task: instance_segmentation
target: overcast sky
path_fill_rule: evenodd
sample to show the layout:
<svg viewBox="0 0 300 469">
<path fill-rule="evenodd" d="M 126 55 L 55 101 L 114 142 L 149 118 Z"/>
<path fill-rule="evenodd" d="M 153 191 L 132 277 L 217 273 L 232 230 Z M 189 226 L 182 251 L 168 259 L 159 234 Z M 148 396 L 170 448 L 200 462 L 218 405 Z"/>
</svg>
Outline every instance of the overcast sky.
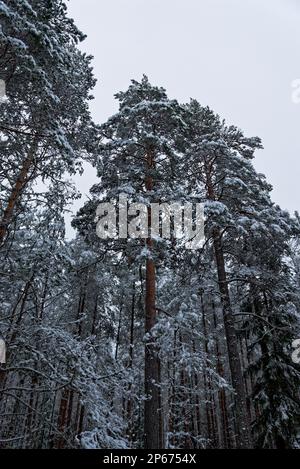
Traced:
<svg viewBox="0 0 300 469">
<path fill-rule="evenodd" d="M 117 103 L 113 96 L 118 91 L 127 89 L 132 78 L 139 80 L 145 72 L 153 84 L 165 87 L 170 97 L 186 103 L 192 96 L 204 105 L 208 105 L 230 123 L 242 128 L 247 136 L 259 135 L 263 140 L 264 150 L 257 153 L 255 164 L 258 171 L 264 173 L 274 188 L 273 200 L 292 212 L 300 209 L 300 186 L 299 182 L 300 158 L 300 105 L 292 101 L 292 82 L 300 77 L 299 53 L 300 49 L 300 0 L 69 0 L 69 11 L 78 27 L 88 36 L 81 48 L 94 56 L 95 75 L 98 80 L 94 93 L 95 99 L 92 104 L 93 118 L 100 124 L 117 111 Z M 82 177 L 76 177 L 76 184 L 83 194 L 87 194 L 95 179 L 94 170 L 88 168 Z M 82 199 L 76 205 L 75 209 L 83 204 Z"/>
</svg>

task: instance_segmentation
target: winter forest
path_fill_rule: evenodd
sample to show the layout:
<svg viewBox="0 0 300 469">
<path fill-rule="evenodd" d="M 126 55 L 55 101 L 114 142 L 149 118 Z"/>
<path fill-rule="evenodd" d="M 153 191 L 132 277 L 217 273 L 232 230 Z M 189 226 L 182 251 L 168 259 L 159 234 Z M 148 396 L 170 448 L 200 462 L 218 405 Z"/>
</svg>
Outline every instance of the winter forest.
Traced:
<svg viewBox="0 0 300 469">
<path fill-rule="evenodd" d="M 1 0 L 0 5 L 0 78 L 6 85 L 6 98 L 0 100 L 0 338 L 7 355 L 0 367 L 0 449 L 241 449 L 295 449 L 300 448 L 300 216 L 281 209 L 271 198 L 272 185 L 255 168 L 255 159 L 263 153 L 263 143 L 258 137 L 246 136 L 240 128 L 227 123 L 214 111 L 193 99 L 184 104 L 168 97 L 167 92 L 144 76 L 134 78 L 128 88 L 115 94 L 120 110 L 103 124 L 92 120 L 90 106 L 95 80 L 90 56 L 79 49 L 85 37 L 69 17 L 64 0 Z M 129 201 L 146 204 L 151 221 L 151 203 L 185 202 L 205 204 L 205 242 L 199 250 L 188 250 L 177 238 L 100 239 L 96 232 L 98 202 L 115 200 L 124 193 Z M 72 178 L 81 173 L 86 163 L 97 169 L 97 181 L 71 223 L 77 234 L 72 240 L 65 236 L 65 215 L 79 195 Z"/>
</svg>

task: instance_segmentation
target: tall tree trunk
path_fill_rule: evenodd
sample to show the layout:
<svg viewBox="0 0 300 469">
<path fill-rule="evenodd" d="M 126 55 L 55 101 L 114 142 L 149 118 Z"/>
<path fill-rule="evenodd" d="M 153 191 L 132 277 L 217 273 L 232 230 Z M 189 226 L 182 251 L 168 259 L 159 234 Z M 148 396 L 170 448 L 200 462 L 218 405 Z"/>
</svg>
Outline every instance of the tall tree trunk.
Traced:
<svg viewBox="0 0 300 469">
<path fill-rule="evenodd" d="M 170 378 L 171 386 L 169 393 L 168 400 L 169 404 L 168 413 L 168 435 L 169 433 L 168 442 L 168 447 L 170 447 L 170 442 L 173 448 L 176 446 L 175 423 L 176 401 L 175 397 L 176 393 L 176 372 L 175 365 L 177 361 L 177 353 L 176 349 L 177 345 L 177 331 L 175 328 L 174 332 L 173 345 L 173 354 L 171 355 L 171 359 L 168 363 L 171 379 Z"/>
<path fill-rule="evenodd" d="M 63 436 L 64 435 L 66 431 L 68 412 L 69 395 L 69 391 L 66 387 L 62 391 L 60 398 L 59 412 L 58 417 L 58 424 L 57 422 L 58 429 L 60 433 L 57 439 L 57 441 L 55 447 L 57 449 L 64 449 L 66 444 L 66 441 Z"/>
<path fill-rule="evenodd" d="M 22 191 L 26 185 L 29 179 L 29 171 L 33 163 L 34 158 L 36 151 L 36 142 L 34 142 L 29 153 L 25 159 L 22 166 L 21 170 L 18 176 L 14 186 L 12 190 L 6 207 L 3 213 L 2 219 L 0 221 L 0 245 L 2 245 L 7 234 L 9 226 L 12 221 L 14 213 L 15 208 L 20 198 Z"/>
<path fill-rule="evenodd" d="M 201 413 L 201 406 L 199 394 L 200 390 L 199 380 L 198 373 L 196 370 L 193 374 L 194 378 L 194 388 L 196 389 L 195 402 L 195 420 L 196 424 L 195 425 L 195 435 L 199 438 L 202 434 Z M 194 339 L 192 342 L 193 349 L 193 353 L 196 354 L 196 344 Z"/>
<path fill-rule="evenodd" d="M 134 339 L 134 333 L 135 311 L 135 296 L 136 298 L 135 289 L 135 277 L 133 281 L 132 292 L 131 314 L 130 323 L 130 332 L 129 355 L 129 361 L 128 368 L 131 369 L 133 368 L 133 361 Z M 126 408 L 126 417 L 128 428 L 129 439 L 133 442 L 135 435 L 135 431 L 133 419 L 133 410 L 132 387 L 132 383 L 129 383 L 128 388 L 128 396 L 129 396 Z"/>
<path fill-rule="evenodd" d="M 206 403 L 206 411 L 207 425 L 208 437 L 210 441 L 210 447 L 214 448 L 218 448 L 218 441 L 216 427 L 216 419 L 214 413 L 214 407 L 215 409 L 211 378 L 209 371 L 210 364 L 208 359 L 209 355 L 209 347 L 208 349 L 209 340 L 207 331 L 205 311 L 203 299 L 203 295 L 200 294 L 201 303 L 202 321 L 204 339 L 205 361 L 205 367 L 203 376 L 204 382 L 205 395 Z"/>
<path fill-rule="evenodd" d="M 158 449 L 162 448 L 161 433 L 161 409 L 160 380 L 160 366 L 157 347 L 152 336 L 152 330 L 156 322 L 157 309 L 156 308 L 156 269 L 154 261 L 149 254 L 146 263 L 146 282 L 145 305 L 145 332 L 147 339 L 145 345 L 145 391 L 146 397 L 144 411 L 144 427 L 145 449 Z M 153 191 L 153 180 L 151 175 L 151 171 L 154 167 L 153 152 L 149 151 L 147 155 L 147 167 L 146 190 Z M 146 242 L 149 253 L 153 250 L 153 244 L 150 234 Z M 151 209 L 149 206 L 148 211 L 148 222 L 149 230 L 151 227 Z"/>
<path fill-rule="evenodd" d="M 218 394 L 219 396 L 219 404 L 221 413 L 222 431 L 223 444 L 224 448 L 229 449 L 231 448 L 231 434 L 229 425 L 228 410 L 226 394 L 224 388 L 220 389 Z M 225 377 L 224 369 L 221 356 L 220 348 L 218 335 L 216 335 L 215 340 L 215 349 L 217 361 L 217 372 L 222 378 L 226 378 Z M 212 306 L 214 325 L 215 331 L 217 331 L 217 316 L 214 302 L 212 302 Z"/>
<path fill-rule="evenodd" d="M 232 383 L 235 393 L 235 415 L 237 439 L 237 447 L 247 449 L 252 447 L 250 431 L 250 423 L 248 418 L 246 392 L 245 390 L 241 363 L 239 354 L 238 339 L 235 328 L 234 317 L 231 305 L 229 290 L 222 243 L 222 236 L 219 229 L 215 228 L 212 234 L 214 251 L 217 269 L 219 289 L 220 293 L 224 319 L 225 332 L 226 336 L 229 364 L 231 375 Z M 213 163 L 206 161 L 205 168 L 206 178 L 207 196 L 209 200 L 215 201 L 216 197 L 212 180 Z"/>
<path fill-rule="evenodd" d="M 118 353 L 120 344 L 121 328 L 122 322 L 123 304 L 123 299 L 121 304 L 119 312 L 118 325 L 116 340 L 115 356 L 115 360 L 118 361 Z"/>
<path fill-rule="evenodd" d="M 223 309 L 224 321 L 227 344 L 228 351 L 229 365 L 231 373 L 232 383 L 235 393 L 235 415 L 237 434 L 237 446 L 244 449 L 251 448 L 250 425 L 248 418 L 246 393 L 245 390 L 241 363 L 239 353 L 238 340 L 235 328 L 233 312 L 231 306 L 230 298 L 223 251 L 221 237 L 219 233 L 214 232 L 213 237 L 214 249 L 217 267 L 218 275 L 219 288 L 221 296 L 221 301 Z"/>
</svg>

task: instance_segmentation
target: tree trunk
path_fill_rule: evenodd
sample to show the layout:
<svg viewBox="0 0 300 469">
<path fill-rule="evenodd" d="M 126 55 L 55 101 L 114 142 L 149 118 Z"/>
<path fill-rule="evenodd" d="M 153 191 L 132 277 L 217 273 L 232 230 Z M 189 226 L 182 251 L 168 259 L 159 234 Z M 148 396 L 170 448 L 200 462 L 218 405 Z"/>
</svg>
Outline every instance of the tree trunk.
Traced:
<svg viewBox="0 0 300 469">
<path fill-rule="evenodd" d="M 22 166 L 21 170 L 17 179 L 10 195 L 7 205 L 0 222 L 0 245 L 2 245 L 7 234 L 9 226 L 12 220 L 14 213 L 15 207 L 20 198 L 21 193 L 25 186 L 28 181 L 28 174 L 33 161 L 36 150 L 36 143 L 34 143 L 28 155 L 25 159 Z"/>
<path fill-rule="evenodd" d="M 66 441 L 63 436 L 64 435 L 66 431 L 67 421 L 68 412 L 69 394 L 69 390 L 65 388 L 62 392 L 60 397 L 60 401 L 58 419 L 58 429 L 60 433 L 58 437 L 57 442 L 55 446 L 56 449 L 64 449 L 66 444 Z"/>
<path fill-rule="evenodd" d="M 129 360 L 128 369 L 133 369 L 133 361 L 134 339 L 134 333 L 135 311 L 135 279 L 133 280 L 132 293 L 131 315 L 130 326 L 130 332 L 129 355 Z M 128 388 L 128 396 L 129 396 L 126 409 L 126 417 L 128 428 L 129 439 L 132 441 L 134 440 L 135 434 L 133 414 L 132 386 L 132 383 L 129 383 Z"/>
<path fill-rule="evenodd" d="M 145 333 L 147 338 L 145 345 L 145 391 L 146 397 L 144 411 L 144 427 L 145 449 L 158 449 L 162 448 L 161 433 L 161 409 L 160 380 L 160 366 L 157 347 L 151 334 L 153 328 L 156 322 L 156 316 L 157 312 L 156 305 L 156 269 L 154 261 L 149 254 L 146 263 L 146 282 L 145 305 Z M 154 167 L 153 152 L 149 151 L 147 155 L 147 166 L 146 191 L 152 191 L 153 187 L 153 180 L 149 172 Z M 152 253 L 153 245 L 150 235 L 146 243 L 149 252 Z M 148 211 L 148 222 L 149 230 L 151 227 L 151 209 L 149 206 Z"/>
<path fill-rule="evenodd" d="M 221 238 L 220 234 L 215 232 L 213 236 L 214 249 L 217 267 L 219 287 L 223 309 L 224 321 L 227 344 L 229 361 L 229 365 L 231 373 L 232 383 L 235 393 L 235 414 L 237 434 L 237 447 L 246 449 L 251 447 L 250 426 L 248 418 L 246 394 L 245 390 L 241 365 L 239 354 L 238 341 L 235 329 L 233 312 L 231 306 L 224 258 Z"/>
<path fill-rule="evenodd" d="M 219 399 L 219 403 L 221 414 L 222 429 L 222 433 L 223 445 L 225 449 L 231 449 L 231 434 L 229 424 L 227 400 L 226 393 L 223 388 L 218 391 Z M 215 349 L 217 361 L 217 372 L 222 378 L 226 378 L 225 377 L 224 369 L 221 356 L 220 348 L 218 335 L 216 335 L 215 340 Z M 212 307 L 214 324 L 215 332 L 217 329 L 217 316 L 214 302 L 212 302 Z"/>
<path fill-rule="evenodd" d="M 228 352 L 229 366 L 231 374 L 232 383 L 235 393 L 235 415 L 237 438 L 237 447 L 247 449 L 252 447 L 250 431 L 250 424 L 248 418 L 246 393 L 244 385 L 242 369 L 239 354 L 238 340 L 235 328 L 234 317 L 231 305 L 229 290 L 222 243 L 222 237 L 219 229 L 215 228 L 212 234 L 214 251 L 217 269 L 219 289 L 220 293 L 223 312 L 226 339 Z M 207 196 L 209 200 L 215 201 L 216 199 L 212 178 L 213 164 L 206 162 L 205 167 L 206 178 Z"/>
<path fill-rule="evenodd" d="M 216 421 L 214 413 L 214 407 L 215 409 L 214 401 L 213 392 L 210 374 L 207 370 L 209 369 L 210 365 L 208 357 L 209 357 L 209 351 L 208 346 L 209 340 L 207 330 L 205 312 L 204 304 L 203 299 L 203 294 L 200 295 L 201 303 L 202 321 L 204 340 L 205 362 L 205 367 L 203 376 L 205 393 L 206 405 L 207 431 L 210 442 L 209 444 L 211 448 L 218 448 L 218 441 L 216 427 Z"/>
</svg>

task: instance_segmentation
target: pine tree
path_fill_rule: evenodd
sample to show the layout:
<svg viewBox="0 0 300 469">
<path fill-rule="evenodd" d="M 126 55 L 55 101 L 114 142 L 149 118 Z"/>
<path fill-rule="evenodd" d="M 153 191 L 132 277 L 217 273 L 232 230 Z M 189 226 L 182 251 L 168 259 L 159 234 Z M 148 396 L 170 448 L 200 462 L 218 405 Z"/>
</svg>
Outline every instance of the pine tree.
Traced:
<svg viewBox="0 0 300 469">
<path fill-rule="evenodd" d="M 62 193 L 65 189 L 64 176 L 66 172 L 73 173 L 78 169 L 79 159 L 90 146 L 93 139 L 93 127 L 88 108 L 91 87 L 95 84 L 90 64 L 90 58 L 78 51 L 77 44 L 83 37 L 66 14 L 66 6 L 61 0 L 51 1 L 33 1 L 30 6 L 26 0 L 1 1 L 0 8 L 1 21 L 0 40 L 0 61 L 1 77 L 6 83 L 7 101 L 1 104 L 0 141 L 2 154 L 0 187 L 1 195 L 0 230 L 0 246 L 9 234 L 10 228 L 15 218 L 20 212 L 19 204 L 36 194 L 35 182 L 56 183 L 56 189 Z"/>
<path fill-rule="evenodd" d="M 170 101 L 163 89 L 151 86 L 146 76 L 140 83 L 133 81 L 127 92 L 117 94 L 116 98 L 120 100 L 120 110 L 100 130 L 105 140 L 101 146 L 98 167 L 99 174 L 102 178 L 101 185 L 93 187 L 93 194 L 98 196 L 101 201 L 101 193 L 107 192 L 107 199 L 116 198 L 122 193 L 128 195 L 129 201 L 135 197 L 135 202 L 142 202 L 148 205 L 148 226 L 151 227 L 151 214 L 150 203 L 168 201 L 174 193 L 174 186 L 176 167 L 174 162 L 178 145 L 178 128 L 182 125 L 180 113 L 182 112 L 176 101 Z M 141 242 L 136 243 L 144 253 L 145 265 L 145 390 L 146 397 L 144 413 L 145 429 L 145 447 L 150 448 L 159 448 L 164 446 L 163 440 L 160 387 L 160 365 L 157 347 L 152 336 L 152 331 L 157 319 L 156 280 L 156 247 L 149 234 L 145 244 L 146 250 L 141 246 Z M 127 256 L 135 258 L 140 254 L 129 251 L 126 246 Z"/>
</svg>

